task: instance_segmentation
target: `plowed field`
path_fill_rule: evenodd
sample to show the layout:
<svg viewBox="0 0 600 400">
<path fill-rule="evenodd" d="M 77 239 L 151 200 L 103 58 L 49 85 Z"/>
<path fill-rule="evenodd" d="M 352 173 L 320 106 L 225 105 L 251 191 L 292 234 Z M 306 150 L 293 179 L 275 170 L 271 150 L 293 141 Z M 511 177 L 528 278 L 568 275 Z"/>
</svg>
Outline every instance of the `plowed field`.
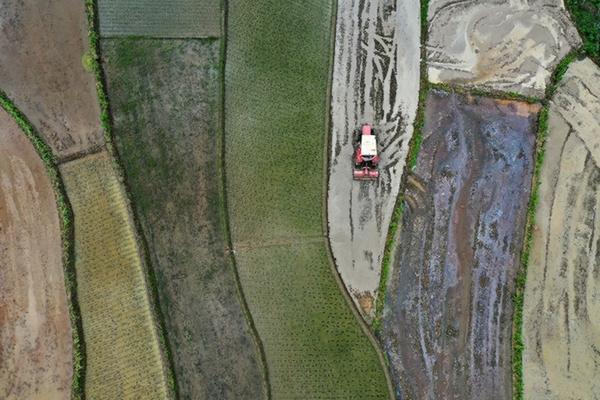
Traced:
<svg viewBox="0 0 600 400">
<path fill-rule="evenodd" d="M 511 362 L 512 296 L 522 242 L 533 167 L 534 132 L 538 106 L 515 102 L 465 96 L 432 90 L 427 100 L 424 136 L 414 175 L 408 179 L 409 185 L 406 195 L 406 210 L 402 218 L 401 231 L 384 311 L 383 343 L 389 358 L 399 399 L 511 399 Z"/>
</svg>

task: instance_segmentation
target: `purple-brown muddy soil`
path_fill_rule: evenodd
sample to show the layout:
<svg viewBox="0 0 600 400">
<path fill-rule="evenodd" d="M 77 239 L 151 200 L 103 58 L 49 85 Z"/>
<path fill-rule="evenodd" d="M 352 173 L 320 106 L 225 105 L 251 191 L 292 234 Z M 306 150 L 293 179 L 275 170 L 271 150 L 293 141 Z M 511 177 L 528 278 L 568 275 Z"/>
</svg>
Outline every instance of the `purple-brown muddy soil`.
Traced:
<svg viewBox="0 0 600 400">
<path fill-rule="evenodd" d="M 524 103 L 452 94 L 435 90 L 429 93 L 426 106 L 426 121 L 422 145 L 414 174 L 409 177 L 405 195 L 406 203 L 385 304 L 382 341 L 389 360 L 398 399 L 511 399 L 511 362 L 512 296 L 522 243 L 534 161 L 535 127 L 539 106 Z"/>
</svg>

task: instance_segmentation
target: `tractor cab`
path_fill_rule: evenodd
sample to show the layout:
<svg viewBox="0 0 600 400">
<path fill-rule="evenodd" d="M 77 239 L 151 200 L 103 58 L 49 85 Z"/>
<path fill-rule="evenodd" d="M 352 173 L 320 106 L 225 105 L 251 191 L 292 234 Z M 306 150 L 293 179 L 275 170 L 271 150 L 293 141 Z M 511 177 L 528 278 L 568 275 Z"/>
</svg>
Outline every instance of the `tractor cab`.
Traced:
<svg viewBox="0 0 600 400">
<path fill-rule="evenodd" d="M 370 125 L 366 124 L 362 126 L 360 134 L 355 143 L 353 178 L 357 180 L 375 180 L 380 176 L 377 167 L 380 160 L 378 155 L 377 140 Z"/>
</svg>

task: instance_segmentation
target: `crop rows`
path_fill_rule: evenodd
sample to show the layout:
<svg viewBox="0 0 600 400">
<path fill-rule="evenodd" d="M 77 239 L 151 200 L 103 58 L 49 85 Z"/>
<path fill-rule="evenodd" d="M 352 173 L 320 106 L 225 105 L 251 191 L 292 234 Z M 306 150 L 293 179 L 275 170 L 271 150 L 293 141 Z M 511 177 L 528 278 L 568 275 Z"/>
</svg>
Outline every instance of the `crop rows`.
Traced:
<svg viewBox="0 0 600 400">
<path fill-rule="evenodd" d="M 150 0 L 98 0 L 98 10 L 100 25 L 100 34 L 104 37 L 127 36 L 138 36 L 176 38 L 216 37 L 220 35 L 221 17 L 221 9 L 220 0 L 174 0 L 170 1 Z"/>
<path fill-rule="evenodd" d="M 128 215 L 125 199 L 108 154 L 99 153 L 61 165 L 61 170 L 75 216 L 75 264 L 81 313 L 87 353 L 86 397 L 96 399 L 131 398 L 160 399 L 167 397 L 161 357 L 147 293 L 146 284 L 132 225 Z"/>
<path fill-rule="evenodd" d="M 335 280 L 327 253 L 323 229 L 324 161 L 326 143 L 328 105 L 327 88 L 332 20 L 332 4 L 325 1 L 296 1 L 261 0 L 230 3 L 227 53 L 225 125 L 227 187 L 232 236 L 241 283 L 259 335 L 264 346 L 273 399 L 382 399 L 388 396 L 384 372 L 374 349 L 356 321 Z"/>
</svg>

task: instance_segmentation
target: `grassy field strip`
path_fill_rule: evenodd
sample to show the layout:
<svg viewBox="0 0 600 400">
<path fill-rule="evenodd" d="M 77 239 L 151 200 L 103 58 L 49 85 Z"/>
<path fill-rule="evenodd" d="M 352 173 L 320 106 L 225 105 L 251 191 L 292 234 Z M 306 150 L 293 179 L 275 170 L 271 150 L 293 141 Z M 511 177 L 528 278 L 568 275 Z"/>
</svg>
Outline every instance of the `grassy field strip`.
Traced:
<svg viewBox="0 0 600 400">
<path fill-rule="evenodd" d="M 216 0 L 98 0 L 98 11 L 100 26 L 100 33 L 102 37 L 123 37 L 128 36 L 162 38 L 195 38 L 218 37 L 221 33 L 221 0 Z"/>
<path fill-rule="evenodd" d="M 75 261 L 80 305 L 87 353 L 86 396 L 93 399 L 163 399 L 167 397 L 164 372 L 157 337 L 150 306 L 144 274 L 124 196 L 108 154 L 103 152 L 63 164 L 60 168 L 75 216 Z"/>
<path fill-rule="evenodd" d="M 388 399 L 388 389 L 383 367 L 372 344 L 361 328 L 338 286 L 324 239 L 324 186 L 328 123 L 328 85 L 330 65 L 333 2 L 312 0 L 308 2 L 268 0 L 249 2 L 230 2 L 228 10 L 227 51 L 225 82 L 225 148 L 227 195 L 232 239 L 241 285 L 265 351 L 273 399 Z"/>
</svg>

